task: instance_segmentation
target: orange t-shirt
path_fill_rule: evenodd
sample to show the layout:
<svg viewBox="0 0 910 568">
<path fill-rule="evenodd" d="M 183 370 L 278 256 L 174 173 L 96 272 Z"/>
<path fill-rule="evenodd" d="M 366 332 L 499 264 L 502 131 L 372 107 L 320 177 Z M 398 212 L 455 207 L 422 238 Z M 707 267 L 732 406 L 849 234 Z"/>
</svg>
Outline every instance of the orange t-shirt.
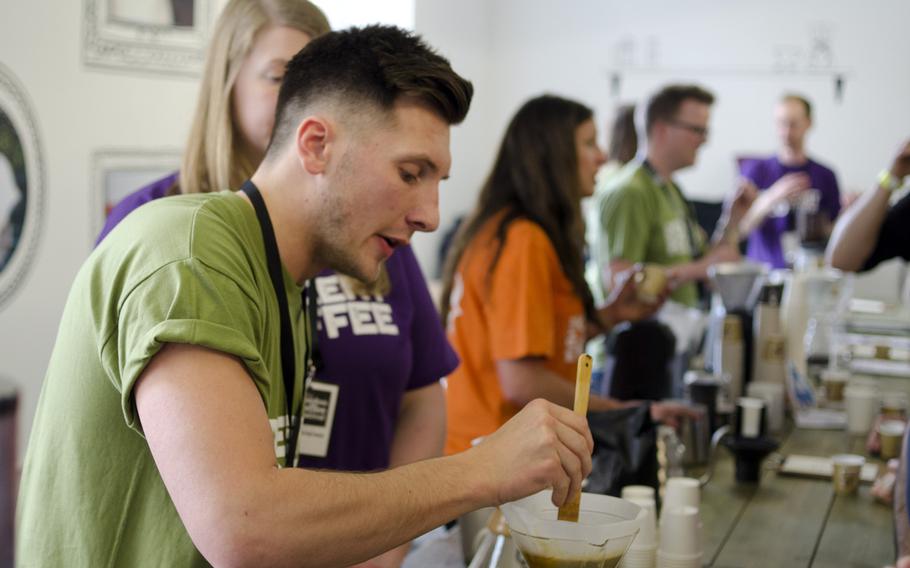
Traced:
<svg viewBox="0 0 910 568">
<path fill-rule="evenodd" d="M 505 243 L 492 275 L 490 269 L 498 244 L 494 233 L 504 213 L 495 216 L 482 227 L 466 249 L 457 270 L 451 298 L 451 312 L 448 319 L 448 337 L 461 359 L 461 365 L 447 380 L 447 410 L 448 428 L 445 452 L 451 454 L 468 449 L 472 439 L 492 433 L 521 409 L 503 397 L 495 365 L 496 360 L 512 360 L 530 356 L 543 356 L 545 366 L 568 381 L 574 383 L 577 360 L 583 350 L 585 338 L 585 322 L 583 305 L 563 271 L 551 242 L 540 226 L 526 219 L 513 220 L 506 231 Z"/>
</svg>

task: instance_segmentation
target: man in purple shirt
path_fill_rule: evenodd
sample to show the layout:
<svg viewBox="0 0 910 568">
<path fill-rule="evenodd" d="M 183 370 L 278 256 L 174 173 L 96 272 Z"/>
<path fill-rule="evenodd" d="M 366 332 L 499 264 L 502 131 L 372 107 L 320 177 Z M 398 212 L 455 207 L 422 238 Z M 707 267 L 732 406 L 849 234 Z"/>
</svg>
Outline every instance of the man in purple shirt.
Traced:
<svg viewBox="0 0 910 568">
<path fill-rule="evenodd" d="M 776 268 L 783 268 L 787 266 L 781 241 L 782 234 L 796 229 L 796 203 L 813 200 L 817 195 L 817 218 L 821 221 L 820 233 L 826 239 L 840 210 L 840 194 L 836 177 L 832 170 L 807 156 L 805 148 L 805 137 L 812 124 L 811 105 L 804 97 L 790 94 L 781 98 L 774 110 L 780 145 L 777 155 L 764 159 L 742 161 L 741 174 L 757 186 L 760 193 L 740 225 L 741 234 L 748 235 L 747 256 L 756 261 L 767 263 Z M 817 244 L 824 248 L 824 241 Z"/>
</svg>

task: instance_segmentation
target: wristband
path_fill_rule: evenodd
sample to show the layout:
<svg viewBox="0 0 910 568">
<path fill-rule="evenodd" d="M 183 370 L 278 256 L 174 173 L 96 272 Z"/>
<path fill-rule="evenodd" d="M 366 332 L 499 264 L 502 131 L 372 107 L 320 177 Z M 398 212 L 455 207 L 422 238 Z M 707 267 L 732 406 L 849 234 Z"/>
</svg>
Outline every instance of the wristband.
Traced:
<svg viewBox="0 0 910 568">
<path fill-rule="evenodd" d="M 878 186 L 890 192 L 895 191 L 903 185 L 903 178 L 899 178 L 891 174 L 889 170 L 885 169 L 880 172 L 878 179 Z"/>
</svg>

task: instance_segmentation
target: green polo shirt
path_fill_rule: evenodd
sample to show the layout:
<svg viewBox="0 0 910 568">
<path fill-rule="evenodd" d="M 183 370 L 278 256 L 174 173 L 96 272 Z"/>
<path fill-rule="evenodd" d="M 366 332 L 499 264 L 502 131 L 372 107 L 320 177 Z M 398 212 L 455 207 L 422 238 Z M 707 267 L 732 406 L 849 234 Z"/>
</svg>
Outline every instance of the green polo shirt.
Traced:
<svg viewBox="0 0 910 568">
<path fill-rule="evenodd" d="M 587 271 L 593 286 L 603 295 L 602 267 L 607 266 L 611 260 L 620 258 L 633 263 L 651 263 L 666 266 L 690 262 L 702 253 L 706 242 L 706 236 L 690 214 L 688 205 L 672 181 L 664 182 L 644 164 L 636 161 L 628 164 L 595 193 L 591 217 L 599 230 L 588 230 L 591 267 Z M 688 306 L 696 306 L 698 295 L 695 283 L 688 283 L 676 289 L 671 295 L 671 299 Z"/>
</svg>

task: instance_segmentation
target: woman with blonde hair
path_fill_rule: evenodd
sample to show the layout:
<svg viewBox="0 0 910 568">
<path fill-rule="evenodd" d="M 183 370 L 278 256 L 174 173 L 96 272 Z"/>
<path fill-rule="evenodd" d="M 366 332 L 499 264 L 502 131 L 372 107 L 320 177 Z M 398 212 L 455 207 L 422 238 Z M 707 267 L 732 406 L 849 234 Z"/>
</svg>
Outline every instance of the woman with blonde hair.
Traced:
<svg viewBox="0 0 910 568">
<path fill-rule="evenodd" d="M 457 366 L 458 360 L 446 338 L 412 249 L 401 245 L 387 261 L 378 284 L 367 285 L 340 274 L 325 271 L 308 284 L 318 309 L 309 316 L 317 337 L 318 357 L 306 396 L 325 402 L 326 414 L 301 439 L 300 467 L 354 471 L 379 470 L 441 455 L 445 434 L 445 402 L 440 380 Z M 180 170 L 129 195 L 112 210 L 98 242 L 130 212 L 148 201 L 179 193 L 205 192 L 239 188 L 263 159 L 271 137 L 278 94 L 287 62 L 312 39 L 330 31 L 326 18 L 316 6 L 304 0 L 230 0 L 214 29 L 190 134 Z M 366 564 L 384 567 L 400 565 L 409 545 L 404 545 Z"/>
</svg>

